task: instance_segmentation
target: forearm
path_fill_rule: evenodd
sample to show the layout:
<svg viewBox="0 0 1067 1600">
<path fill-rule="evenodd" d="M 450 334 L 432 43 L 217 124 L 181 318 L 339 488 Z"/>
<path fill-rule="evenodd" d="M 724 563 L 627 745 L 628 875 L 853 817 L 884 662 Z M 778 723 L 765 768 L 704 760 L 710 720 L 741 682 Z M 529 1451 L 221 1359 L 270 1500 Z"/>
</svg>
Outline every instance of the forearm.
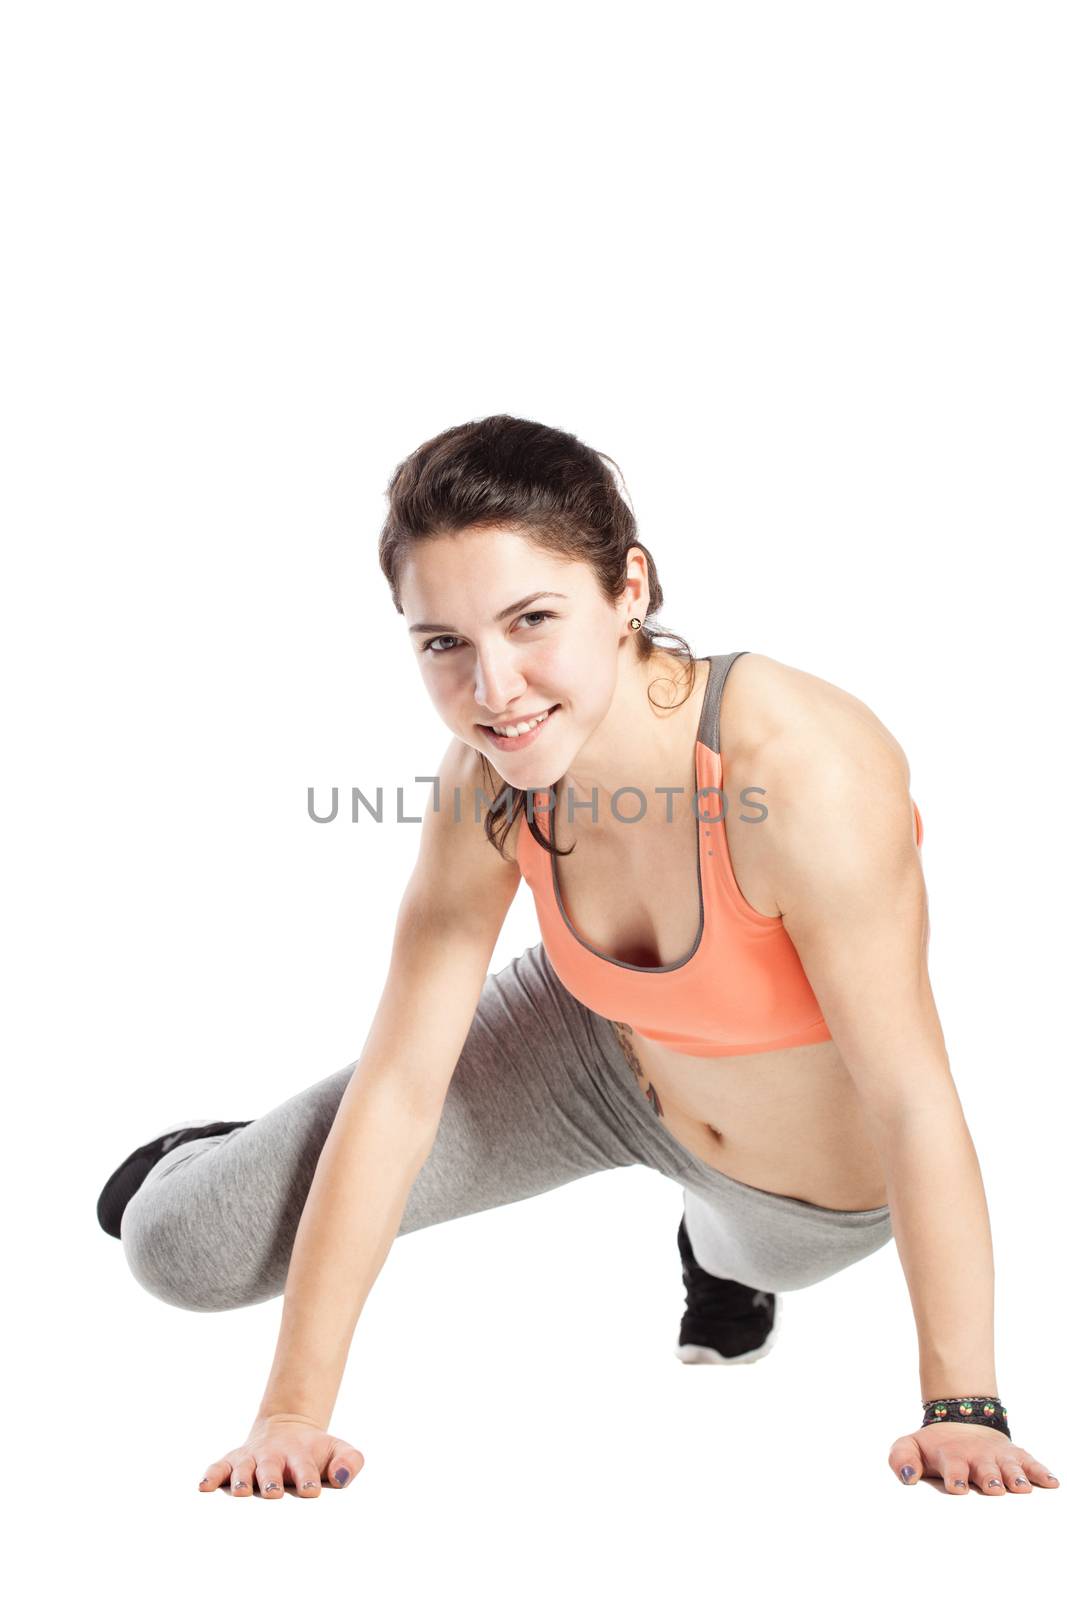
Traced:
<svg viewBox="0 0 1067 1600">
<path fill-rule="evenodd" d="M 358 1066 L 320 1155 L 300 1221 L 289 1266 L 278 1346 L 258 1415 L 302 1414 L 327 1429 L 360 1313 L 397 1234 L 412 1185 L 433 1144 L 436 1126 L 421 1117 L 381 1080 L 358 1081 Z"/>
<path fill-rule="evenodd" d="M 931 1104 L 903 1115 L 879 1139 L 896 1244 L 907 1282 L 918 1335 L 922 1399 L 998 1393 L 994 1357 L 994 1269 L 990 1223 L 980 1167 L 958 1097 L 951 1086 Z"/>
</svg>

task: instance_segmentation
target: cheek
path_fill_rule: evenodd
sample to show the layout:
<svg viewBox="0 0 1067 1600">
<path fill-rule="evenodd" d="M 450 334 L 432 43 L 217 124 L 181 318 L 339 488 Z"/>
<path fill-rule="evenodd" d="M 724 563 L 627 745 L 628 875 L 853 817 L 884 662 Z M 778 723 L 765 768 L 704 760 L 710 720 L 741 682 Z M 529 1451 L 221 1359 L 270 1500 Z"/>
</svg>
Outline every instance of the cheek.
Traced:
<svg viewBox="0 0 1067 1600">
<path fill-rule="evenodd" d="M 464 723 L 463 698 L 454 688 L 446 684 L 442 680 L 435 685 L 433 698 L 435 707 L 442 720 L 454 728 Z"/>
<path fill-rule="evenodd" d="M 588 662 L 580 655 L 559 640 L 546 639 L 535 647 L 529 648 L 523 659 L 523 672 L 527 679 L 538 684 L 549 698 L 571 701 L 585 692 L 588 681 Z"/>
<path fill-rule="evenodd" d="M 457 697 L 449 681 L 449 675 L 434 670 L 438 663 L 419 662 L 425 691 L 438 717 L 447 724 L 455 722 L 457 711 Z"/>
<path fill-rule="evenodd" d="M 615 664 L 612 660 L 572 649 L 555 651 L 539 665 L 544 667 L 544 685 L 546 692 L 562 700 L 579 715 L 596 720 L 610 707 L 615 687 Z"/>
</svg>

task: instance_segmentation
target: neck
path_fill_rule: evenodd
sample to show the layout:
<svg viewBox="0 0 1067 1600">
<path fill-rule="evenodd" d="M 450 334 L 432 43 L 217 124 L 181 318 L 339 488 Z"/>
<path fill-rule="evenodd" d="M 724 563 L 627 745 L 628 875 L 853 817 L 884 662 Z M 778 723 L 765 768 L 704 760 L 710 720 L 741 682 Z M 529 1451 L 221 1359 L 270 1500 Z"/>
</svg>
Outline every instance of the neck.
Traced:
<svg viewBox="0 0 1067 1600">
<path fill-rule="evenodd" d="M 694 751 L 708 663 L 695 660 L 693 686 L 688 695 L 685 663 L 660 652 L 641 662 L 633 651 L 625 651 L 610 710 L 556 785 L 558 839 L 569 840 L 576 828 L 590 825 L 593 815 L 590 804 L 596 794 L 598 828 L 627 832 L 634 824 L 618 819 L 642 817 L 648 823 L 687 815 L 686 808 L 694 791 Z M 623 788 L 639 791 L 620 795 L 616 801 L 617 817 L 612 810 L 612 795 Z M 685 792 L 669 796 L 655 791 L 671 785 Z"/>
</svg>

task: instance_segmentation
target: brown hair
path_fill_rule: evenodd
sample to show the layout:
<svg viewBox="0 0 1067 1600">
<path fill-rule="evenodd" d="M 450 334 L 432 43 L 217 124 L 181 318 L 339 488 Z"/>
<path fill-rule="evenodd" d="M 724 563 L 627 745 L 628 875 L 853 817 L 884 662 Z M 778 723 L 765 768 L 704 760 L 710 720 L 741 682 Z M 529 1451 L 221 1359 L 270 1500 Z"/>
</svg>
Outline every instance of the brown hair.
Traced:
<svg viewBox="0 0 1067 1600">
<path fill-rule="evenodd" d="M 413 543 L 481 527 L 507 526 L 553 554 L 584 562 L 591 568 L 605 597 L 613 602 L 625 591 L 627 552 L 636 545 L 646 556 L 650 595 L 649 614 L 658 612 L 664 600 L 653 557 L 636 537 L 637 523 L 608 466 L 623 474 L 612 459 L 582 443 L 575 435 L 528 420 L 500 414 L 447 429 L 423 444 L 397 466 L 388 485 L 389 512 L 379 538 L 379 561 L 400 614 L 399 576 L 402 563 Z M 549 854 L 564 855 L 540 831 L 530 792 L 505 783 L 498 794 L 494 780 L 500 777 L 479 751 L 482 768 L 492 799 L 485 821 L 486 835 L 503 855 L 503 843 L 523 808 L 533 837 Z M 633 639 L 639 660 L 646 661 L 658 647 L 657 638 L 675 639 L 682 649 L 667 651 L 687 663 L 687 698 L 695 680 L 694 660 L 687 642 L 679 635 L 646 620 Z"/>
</svg>

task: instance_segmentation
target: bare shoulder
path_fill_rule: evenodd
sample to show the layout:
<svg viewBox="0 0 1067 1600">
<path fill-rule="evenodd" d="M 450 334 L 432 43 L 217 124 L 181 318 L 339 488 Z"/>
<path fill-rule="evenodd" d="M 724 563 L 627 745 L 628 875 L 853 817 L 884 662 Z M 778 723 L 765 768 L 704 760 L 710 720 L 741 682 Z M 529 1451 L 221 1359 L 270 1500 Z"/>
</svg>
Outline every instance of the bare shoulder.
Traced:
<svg viewBox="0 0 1067 1600">
<path fill-rule="evenodd" d="M 505 788 L 504 781 L 492 766 L 476 749 L 453 736 L 442 762 L 440 773 L 442 801 L 447 787 L 452 813 L 452 820 L 472 824 L 472 833 L 485 843 L 489 857 L 501 862 L 501 855 L 485 832 L 485 814 Z M 512 828 L 503 842 L 503 863 L 517 867 L 515 851 L 515 832 Z"/>
<path fill-rule="evenodd" d="M 913 834 L 909 763 L 899 742 L 870 707 L 840 686 L 771 658 L 754 653 L 740 657 L 730 670 L 724 689 L 720 725 L 723 784 L 731 800 L 753 805 L 757 794 L 763 815 L 758 818 L 727 816 L 726 833 L 734 869 L 744 895 L 756 909 L 768 915 L 784 914 L 809 892 L 815 879 L 828 876 L 845 840 L 858 858 L 880 859 L 879 841 L 902 860 L 908 855 Z M 744 826 L 755 819 L 764 826 Z"/>
<path fill-rule="evenodd" d="M 488 779 L 477 751 L 454 737 L 442 757 L 422 822 L 418 857 L 404 896 L 405 909 L 436 928 L 469 928 L 494 942 L 516 892 L 521 874 L 512 853 L 503 855 L 485 831 L 486 814 L 502 785 L 498 775 L 489 767 Z"/>
<path fill-rule="evenodd" d="M 740 657 L 731 668 L 724 687 L 720 723 L 723 761 L 747 768 L 753 761 L 764 767 L 780 767 L 811 760 L 814 754 L 898 770 L 907 785 L 911 775 L 903 747 L 870 706 L 841 686 L 765 655 L 752 652 Z"/>
</svg>

